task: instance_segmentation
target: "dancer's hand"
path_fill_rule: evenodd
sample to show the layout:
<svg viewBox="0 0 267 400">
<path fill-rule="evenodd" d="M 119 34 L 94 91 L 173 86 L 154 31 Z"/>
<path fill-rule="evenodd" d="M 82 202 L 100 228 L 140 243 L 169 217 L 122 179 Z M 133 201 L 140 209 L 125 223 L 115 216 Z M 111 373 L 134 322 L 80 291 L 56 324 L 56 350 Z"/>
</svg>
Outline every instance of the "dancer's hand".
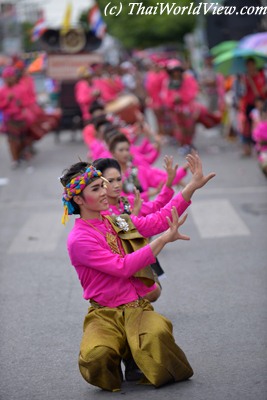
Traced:
<svg viewBox="0 0 267 400">
<path fill-rule="evenodd" d="M 168 216 L 167 219 L 169 227 L 163 234 L 159 236 L 151 242 L 150 241 L 150 246 L 154 256 L 156 257 L 164 247 L 167 243 L 173 242 L 177 240 L 190 240 L 189 236 L 181 234 L 179 231 L 179 227 L 184 223 L 187 217 L 186 213 L 179 221 L 179 218 L 176 207 L 172 207 L 171 212 L 171 220 Z"/>
<path fill-rule="evenodd" d="M 189 168 L 192 174 L 191 182 L 190 182 L 193 187 L 194 185 L 195 190 L 200 188 L 204 186 L 210 180 L 217 174 L 213 173 L 209 173 L 209 174 L 205 176 L 203 175 L 202 162 L 199 156 L 196 151 L 192 151 L 192 153 L 187 155 L 186 158 L 189 165 Z"/>
<path fill-rule="evenodd" d="M 173 157 L 171 156 L 166 155 L 164 158 L 164 167 L 167 173 L 167 177 L 166 186 L 170 188 L 172 187 L 173 181 L 176 175 L 178 164 L 175 164 L 173 167 Z"/>
<path fill-rule="evenodd" d="M 192 177 L 190 181 L 181 192 L 185 200 L 189 202 L 191 198 L 195 191 L 196 190 L 206 185 L 206 183 L 216 176 L 216 174 L 214 173 L 209 173 L 208 175 L 204 176 L 202 166 L 202 162 L 197 152 L 193 151 L 192 152 L 192 153 L 187 155 L 186 158 L 188 162 L 190 171 L 191 171 L 192 175 Z"/>
<path fill-rule="evenodd" d="M 143 200 L 141 198 L 140 192 L 135 186 L 134 191 L 134 203 L 133 207 L 132 214 L 138 216 L 141 208 L 142 206 Z"/>
<path fill-rule="evenodd" d="M 181 234 L 179 231 L 179 227 L 184 224 L 187 218 L 187 214 L 185 214 L 179 221 L 179 215 L 178 217 L 177 209 L 173 206 L 171 210 L 172 218 L 171 220 L 169 217 L 166 217 L 168 222 L 169 228 L 162 236 L 162 238 L 165 242 L 165 244 L 176 241 L 177 240 L 190 240 L 189 236 Z"/>
</svg>

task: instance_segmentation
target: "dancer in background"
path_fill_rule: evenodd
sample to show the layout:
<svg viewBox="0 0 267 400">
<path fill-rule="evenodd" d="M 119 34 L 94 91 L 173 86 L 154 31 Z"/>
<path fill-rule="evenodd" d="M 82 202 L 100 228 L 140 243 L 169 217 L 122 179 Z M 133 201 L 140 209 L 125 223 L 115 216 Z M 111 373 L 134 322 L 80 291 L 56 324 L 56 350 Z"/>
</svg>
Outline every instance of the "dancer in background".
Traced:
<svg viewBox="0 0 267 400">
<path fill-rule="evenodd" d="M 122 134 L 118 134 L 113 136 L 109 143 L 109 149 L 112 155 L 120 164 L 122 174 L 123 192 L 126 194 L 134 193 L 134 188 L 136 188 L 140 191 L 142 199 L 147 201 L 152 197 L 156 195 L 161 191 L 162 187 L 166 181 L 167 177 L 166 171 L 147 165 L 143 165 L 131 160 L 130 147 L 130 143 L 126 136 Z M 181 183 L 181 180 L 187 175 L 187 163 L 182 167 L 178 168 L 173 184 L 174 185 Z"/>
<path fill-rule="evenodd" d="M 11 159 L 12 159 L 11 168 L 15 169 L 19 167 L 20 163 L 23 158 L 27 143 L 27 122 L 25 116 L 24 109 L 17 81 L 16 68 L 9 66 L 2 71 L 2 77 L 4 84 L 0 89 L 0 110 L 3 114 L 3 130 L 7 136 Z"/>
<path fill-rule="evenodd" d="M 100 97 L 100 92 L 98 88 L 94 85 L 93 80 L 93 71 L 85 66 L 80 66 L 77 72 L 78 77 L 78 81 L 75 85 L 75 99 L 79 106 L 81 111 L 84 124 L 88 123 L 91 117 L 89 110 L 91 105 L 94 101 Z"/>
<path fill-rule="evenodd" d="M 160 136 L 165 134 L 164 130 L 163 117 L 163 102 L 161 97 L 161 93 L 164 80 L 167 78 L 167 73 L 164 67 L 163 61 L 152 60 L 151 64 L 145 76 L 145 81 L 144 83 L 147 94 L 146 105 L 149 109 L 152 109 L 155 115 L 157 121 L 158 129 Z"/>
<path fill-rule="evenodd" d="M 194 147 L 193 143 L 195 132 L 196 124 L 200 123 L 209 128 L 218 124 L 221 120 L 221 113 L 217 112 L 210 112 L 204 105 L 199 103 L 196 99 L 199 92 L 198 83 L 192 74 L 187 72 L 179 60 L 174 59 L 168 61 L 166 65 L 168 75 L 163 83 L 161 97 L 165 105 L 172 127 L 172 135 L 177 141 L 181 148 L 180 152 L 186 154 Z"/>
</svg>

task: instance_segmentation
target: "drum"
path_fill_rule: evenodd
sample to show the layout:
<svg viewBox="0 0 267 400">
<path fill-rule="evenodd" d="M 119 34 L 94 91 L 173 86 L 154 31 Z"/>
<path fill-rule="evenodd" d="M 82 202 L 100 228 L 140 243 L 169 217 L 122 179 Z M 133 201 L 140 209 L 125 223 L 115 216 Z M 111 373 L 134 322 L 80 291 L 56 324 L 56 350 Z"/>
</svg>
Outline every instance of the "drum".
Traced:
<svg viewBox="0 0 267 400">
<path fill-rule="evenodd" d="M 105 111 L 108 113 L 113 113 L 119 115 L 121 119 L 130 124 L 135 123 L 137 120 L 137 114 L 139 110 L 140 112 L 140 103 L 138 99 L 135 95 L 129 94 L 125 94 L 127 95 L 122 95 L 120 96 L 115 100 L 106 104 Z"/>
</svg>

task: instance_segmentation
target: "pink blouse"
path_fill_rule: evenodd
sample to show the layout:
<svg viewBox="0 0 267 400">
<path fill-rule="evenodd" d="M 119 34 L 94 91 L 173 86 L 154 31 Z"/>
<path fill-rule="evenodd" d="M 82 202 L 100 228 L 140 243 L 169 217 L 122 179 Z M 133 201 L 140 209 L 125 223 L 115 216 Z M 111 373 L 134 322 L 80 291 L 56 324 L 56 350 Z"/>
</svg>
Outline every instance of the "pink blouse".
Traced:
<svg viewBox="0 0 267 400">
<path fill-rule="evenodd" d="M 164 185 L 161 191 L 156 198 L 152 201 L 145 201 L 143 202 L 138 216 L 145 216 L 149 214 L 154 213 L 162 208 L 170 201 L 174 194 L 174 190 Z M 102 215 L 119 215 L 125 212 L 124 207 L 122 200 L 121 199 L 119 205 L 114 205 L 110 204 L 109 210 L 103 212 Z M 134 206 L 134 202 L 135 198 L 132 194 L 124 197 L 126 197 L 132 210 Z"/>
<path fill-rule="evenodd" d="M 133 167 L 136 167 L 137 177 L 142 189 L 141 196 L 147 202 L 149 198 L 148 193 L 149 188 L 157 188 L 161 183 L 165 183 L 167 179 L 167 172 L 158 168 L 147 165 L 138 164 L 135 158 Z M 176 175 L 174 179 L 173 184 L 174 185 L 178 184 L 187 174 L 187 170 L 182 167 L 177 169 Z M 132 165 L 126 171 L 126 172 L 122 174 L 122 180 L 123 182 L 130 176 L 132 169 Z M 124 193 L 129 196 L 129 193 Z"/>
<path fill-rule="evenodd" d="M 113 229 L 109 222 L 104 217 L 102 221 L 98 219 L 88 220 L 92 226 L 82 219 L 76 218 L 74 226 L 69 234 L 67 243 L 70 259 L 77 272 L 81 284 L 83 288 L 83 297 L 86 299 L 92 299 L 104 306 L 113 307 L 135 300 L 154 289 L 154 285 L 148 288 L 141 280 L 133 276 L 137 271 L 150 264 L 156 261 L 149 244 L 131 254 L 121 255 L 112 252 L 106 240 L 105 234 Z M 143 217 L 136 217 L 131 214 L 131 219 L 142 236 L 149 237 L 158 234 L 168 229 L 168 224 L 165 216 L 171 216 L 171 207 L 175 206 L 180 216 L 190 203 L 184 200 L 181 193 L 178 193 L 165 207 L 153 214 Z"/>
<path fill-rule="evenodd" d="M 171 109 L 174 109 L 176 104 L 175 99 L 177 95 L 181 98 L 181 102 L 177 104 L 187 105 L 194 101 L 197 96 L 199 91 L 198 84 L 195 78 L 191 75 L 187 73 L 184 73 L 183 78 L 181 85 L 179 89 L 169 89 L 169 77 L 164 81 L 161 93 L 161 98 L 165 105 Z"/>
<path fill-rule="evenodd" d="M 82 79 L 76 83 L 74 91 L 75 91 L 75 98 L 81 110 L 83 119 L 86 120 L 90 118 L 90 116 L 89 107 L 96 97 L 93 93 L 96 88 L 94 86 L 90 86 L 88 82 L 87 81 Z"/>
<path fill-rule="evenodd" d="M 3 117 L 4 121 L 5 122 L 11 119 L 16 120 L 20 120 L 20 121 L 25 119 L 24 115 L 24 111 L 20 95 L 20 92 L 16 89 L 18 89 L 18 85 L 16 84 L 12 86 L 3 85 L 0 89 L 0 109 L 3 113 Z"/>
</svg>

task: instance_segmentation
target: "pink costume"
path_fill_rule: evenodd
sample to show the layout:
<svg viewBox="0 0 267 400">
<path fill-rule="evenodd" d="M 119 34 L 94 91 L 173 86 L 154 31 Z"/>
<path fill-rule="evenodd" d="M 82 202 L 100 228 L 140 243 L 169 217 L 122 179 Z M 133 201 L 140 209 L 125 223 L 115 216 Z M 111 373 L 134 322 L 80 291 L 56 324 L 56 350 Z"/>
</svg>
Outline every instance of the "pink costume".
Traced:
<svg viewBox="0 0 267 400">
<path fill-rule="evenodd" d="M 267 171 L 267 122 L 265 119 L 264 121 L 258 122 L 258 123 L 252 132 L 252 138 L 255 142 L 255 147 L 257 151 L 257 155 L 259 164 L 264 171 Z"/>
<path fill-rule="evenodd" d="M 100 90 L 101 94 L 101 98 L 105 104 L 106 103 L 115 100 L 118 95 L 123 91 L 124 87 L 120 77 L 116 76 L 117 77 L 105 77 L 95 78 L 94 80 L 94 84 L 96 88 Z"/>
<path fill-rule="evenodd" d="M 95 160 L 99 158 L 113 158 L 112 155 L 108 149 L 108 148 L 105 142 L 102 140 L 95 138 L 95 139 L 91 141 L 88 147 L 89 149 L 88 155 L 90 159 Z"/>
<path fill-rule="evenodd" d="M 104 140 L 98 139 L 94 137 L 93 138 L 91 125 L 87 125 L 83 130 L 83 135 L 84 141 L 88 147 L 89 151 L 88 152 L 88 158 L 95 160 L 99 158 L 114 158 L 108 149 L 107 145 Z M 145 141 L 142 148 L 143 154 L 139 151 L 139 148 L 133 145 L 130 146 L 130 152 L 134 160 L 135 164 L 142 165 L 148 167 L 157 158 L 159 153 L 157 149 L 151 145 L 151 149 L 146 141 Z M 145 149 L 147 149 L 147 153 L 145 153 Z"/>
<path fill-rule="evenodd" d="M 145 216 L 149 214 L 154 213 L 162 208 L 170 201 L 174 194 L 174 190 L 164 185 L 159 195 L 153 201 L 143 202 L 138 216 Z M 102 215 L 119 215 L 125 213 L 124 204 L 121 198 L 118 205 L 114 205 L 110 204 L 109 210 L 103 212 Z M 133 195 L 128 195 L 127 198 L 132 211 L 134 204 L 135 199 Z"/>
<path fill-rule="evenodd" d="M 112 229 L 111 224 L 104 217 L 102 222 L 98 219 L 88 220 L 93 226 L 88 225 L 84 220 L 77 218 L 73 227 L 68 237 L 68 250 L 71 262 L 75 268 L 83 288 L 83 296 L 86 300 L 92 299 L 103 306 L 114 307 L 133 301 L 143 296 L 150 291 L 154 289 L 154 285 L 150 288 L 146 286 L 138 278 L 132 277 L 136 272 L 146 266 L 156 261 L 149 244 L 142 248 L 132 253 L 122 256 L 112 252 L 106 240 L 105 234 Z M 168 229 L 168 224 L 165 216 L 171 216 L 171 207 L 175 206 L 180 216 L 190 204 L 184 200 L 181 193 L 178 193 L 166 206 L 156 213 L 143 217 L 130 216 L 133 223 L 141 235 L 148 237 L 158 234 Z M 122 246 L 119 247 L 123 255 L 124 254 Z"/>
<path fill-rule="evenodd" d="M 46 113 L 39 105 L 36 98 L 35 87 L 34 81 L 32 77 L 28 75 L 23 75 L 20 79 L 18 85 L 18 90 L 21 96 L 25 119 L 27 123 L 28 129 L 31 134 L 31 138 L 35 140 L 39 139 L 46 133 L 53 129 L 55 129 L 59 122 L 60 114 L 57 110 L 50 114 Z"/>
<path fill-rule="evenodd" d="M 167 110 L 171 122 L 173 126 L 173 133 L 177 140 L 183 145 L 192 143 L 196 121 L 200 112 L 200 106 L 194 101 L 198 93 L 198 86 L 197 82 L 193 76 L 185 72 L 182 79 L 181 84 L 179 88 L 171 88 L 171 81 L 169 77 L 164 80 L 161 95 L 162 100 Z"/>
<path fill-rule="evenodd" d="M 0 109 L 3 113 L 3 129 L 6 130 L 6 123 L 11 120 L 16 121 L 24 121 L 25 119 L 24 112 L 21 101 L 20 93 L 17 89 L 18 85 L 16 84 L 12 86 L 7 86 L 5 83 L 0 89 Z"/>
<path fill-rule="evenodd" d="M 37 122 L 40 117 L 43 117 L 44 112 L 41 108 L 37 103 L 36 99 L 35 88 L 34 82 L 31 76 L 27 75 L 23 75 L 20 79 L 18 83 L 18 90 L 20 93 L 21 98 L 24 109 L 24 113 L 27 123 L 29 127 L 33 124 Z"/>
<path fill-rule="evenodd" d="M 160 154 L 160 152 L 146 137 L 142 142 L 140 146 L 132 145 L 131 146 L 130 150 L 136 163 L 139 165 L 145 165 L 149 164 L 150 165 L 154 163 L 158 158 Z"/>
<path fill-rule="evenodd" d="M 166 72 L 164 70 L 156 71 L 152 71 L 152 70 L 147 72 L 145 80 L 145 88 L 147 92 L 148 98 L 148 107 L 152 108 L 153 109 L 159 109 L 162 105 L 162 99 L 160 95 L 162 88 L 163 83 L 165 80 L 167 76 Z"/>
<path fill-rule="evenodd" d="M 256 143 L 256 149 L 260 151 L 267 151 L 267 121 L 266 120 L 258 122 L 252 133 L 252 137 L 253 139 Z"/>
<path fill-rule="evenodd" d="M 75 85 L 75 90 L 74 88 L 76 102 L 77 102 L 79 106 L 82 113 L 82 116 L 84 121 L 88 120 L 91 116 L 89 110 L 90 106 L 95 99 L 96 97 L 93 92 L 94 92 L 96 88 L 93 83 L 93 85 L 89 85 L 89 83 L 84 79 L 80 79 Z"/>
<path fill-rule="evenodd" d="M 130 149 L 131 154 L 136 161 L 136 163 L 142 165 L 153 164 L 158 158 L 160 154 L 159 149 L 152 144 L 146 136 L 139 145 L 134 144 L 139 136 L 135 133 L 136 127 L 132 126 L 127 126 L 125 127 L 119 128 L 119 131 L 126 135 L 131 144 Z"/>
<path fill-rule="evenodd" d="M 165 183 L 167 179 L 167 172 L 158 168 L 141 165 L 137 165 L 133 163 L 128 168 L 122 175 L 123 189 L 123 193 L 126 195 L 133 192 L 134 185 L 141 192 L 141 196 L 145 201 L 149 201 L 149 194 L 148 192 L 149 188 L 157 188 L 161 183 Z M 173 185 L 176 185 L 186 176 L 187 172 L 183 167 L 179 167 L 177 171 L 176 176 L 173 182 Z"/>
<path fill-rule="evenodd" d="M 90 145 L 95 138 L 95 132 L 96 134 L 95 128 L 93 124 L 88 124 L 83 128 L 82 133 L 84 143 L 89 147 L 90 147 Z"/>
</svg>

